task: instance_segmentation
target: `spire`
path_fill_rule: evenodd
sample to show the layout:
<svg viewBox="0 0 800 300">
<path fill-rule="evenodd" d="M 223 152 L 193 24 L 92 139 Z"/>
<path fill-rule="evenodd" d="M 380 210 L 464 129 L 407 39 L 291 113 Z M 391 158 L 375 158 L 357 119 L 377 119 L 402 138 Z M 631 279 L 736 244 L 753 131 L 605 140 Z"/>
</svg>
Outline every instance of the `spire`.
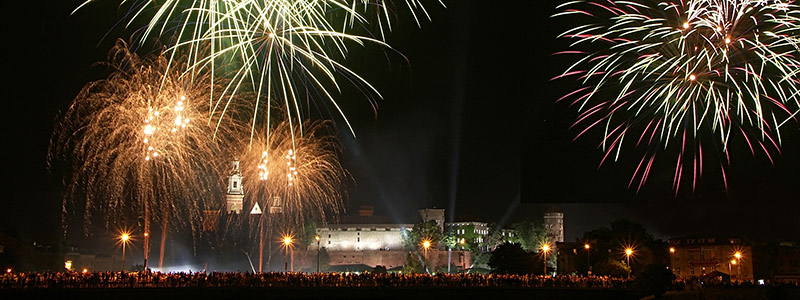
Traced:
<svg viewBox="0 0 800 300">
<path fill-rule="evenodd" d="M 240 170 L 238 158 L 235 157 L 231 164 L 232 168 L 228 181 L 226 199 L 226 211 L 239 214 L 243 208 L 243 177 Z"/>
</svg>

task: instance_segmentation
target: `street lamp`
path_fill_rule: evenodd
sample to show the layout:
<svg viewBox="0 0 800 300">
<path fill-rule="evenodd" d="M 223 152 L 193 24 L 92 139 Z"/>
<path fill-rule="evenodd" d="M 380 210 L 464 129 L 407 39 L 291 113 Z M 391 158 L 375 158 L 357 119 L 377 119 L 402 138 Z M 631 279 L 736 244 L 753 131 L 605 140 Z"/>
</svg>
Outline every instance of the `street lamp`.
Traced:
<svg viewBox="0 0 800 300">
<path fill-rule="evenodd" d="M 461 244 L 461 249 L 464 250 L 465 240 L 465 238 L 461 238 L 459 241 L 460 246 Z M 462 259 L 462 272 L 466 272 L 466 260 Z"/>
<path fill-rule="evenodd" d="M 283 237 L 283 242 L 285 249 L 285 272 L 288 272 L 288 256 L 290 246 L 291 248 L 292 241 L 293 243 L 292 237 L 287 235 Z"/>
<path fill-rule="evenodd" d="M 120 239 L 122 243 L 122 269 L 124 272 L 125 268 L 125 255 L 126 245 L 130 238 L 130 235 L 127 233 L 122 233 L 120 237 Z"/>
<path fill-rule="evenodd" d="M 317 273 L 321 272 L 320 271 L 320 241 L 321 237 L 318 235 L 316 235 L 315 238 L 318 247 L 317 252 Z"/>
<path fill-rule="evenodd" d="M 431 241 L 426 239 L 422 241 L 422 245 L 424 250 L 423 269 L 428 274 L 426 262 L 427 260 L 427 253 L 428 247 L 429 249 L 431 245 Z"/>
<path fill-rule="evenodd" d="M 143 234 L 144 238 L 144 270 L 142 271 L 147 271 L 148 267 L 149 246 L 149 233 L 146 232 Z"/>
<path fill-rule="evenodd" d="M 542 247 L 542 249 L 544 257 L 544 275 L 547 276 L 547 254 L 550 250 L 550 245 L 548 244 L 544 244 Z"/>
<path fill-rule="evenodd" d="M 584 245 L 587 255 L 587 276 L 590 276 L 592 267 L 590 261 L 590 244 L 586 243 Z"/>
<path fill-rule="evenodd" d="M 625 248 L 626 262 L 629 269 L 628 276 L 629 278 L 632 270 L 630 263 L 630 257 L 633 253 L 633 249 L 629 248 Z"/>
<path fill-rule="evenodd" d="M 741 278 L 741 268 L 738 264 L 738 263 L 742 258 L 742 254 L 740 251 L 736 251 L 734 254 L 735 260 L 733 260 L 731 264 L 736 265 L 737 271 L 737 280 L 740 280 Z"/>
</svg>

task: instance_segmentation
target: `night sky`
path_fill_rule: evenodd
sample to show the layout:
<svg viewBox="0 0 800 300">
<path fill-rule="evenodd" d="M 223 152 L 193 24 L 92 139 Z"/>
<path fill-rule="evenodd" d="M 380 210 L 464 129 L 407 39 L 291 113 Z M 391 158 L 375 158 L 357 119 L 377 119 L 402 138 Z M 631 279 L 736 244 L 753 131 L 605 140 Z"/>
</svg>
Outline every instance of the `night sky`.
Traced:
<svg viewBox="0 0 800 300">
<path fill-rule="evenodd" d="M 450 218 L 508 224 L 523 217 L 540 220 L 542 212 L 555 202 L 565 213 L 568 240 L 623 216 L 643 223 L 661 239 L 693 233 L 735 234 L 754 239 L 800 239 L 799 196 L 800 132 L 785 131 L 783 155 L 776 157 L 774 166 L 762 155 L 754 158 L 746 151 L 735 151 L 729 175 L 729 190 L 725 190 L 717 174 L 709 171 L 693 194 L 684 190 L 676 196 L 670 189 L 673 167 L 664 162 L 654 172 L 648 185 L 638 194 L 626 186 L 638 159 L 631 155 L 597 168 L 603 153 L 596 147 L 600 137 L 590 136 L 572 141 L 578 131 L 568 129 L 577 114 L 576 109 L 554 101 L 575 87 L 571 82 L 549 80 L 569 65 L 567 61 L 550 55 L 567 47 L 556 35 L 572 24 L 548 17 L 554 13 L 555 2 L 516 0 L 499 3 L 487 1 L 446 1 L 447 9 L 429 3 L 432 20 L 417 28 L 403 9 L 387 42 L 403 55 L 373 47 L 354 51 L 345 63 L 374 84 L 383 95 L 376 115 L 362 96 L 346 91 L 340 101 L 354 125 L 356 138 L 347 132 L 339 118 L 345 166 L 353 175 L 348 206 L 352 213 L 361 205 L 374 205 L 377 213 L 395 218 L 399 222 L 415 222 L 418 208 L 435 207 L 448 209 Z M 60 177 L 47 171 L 46 153 L 55 118 L 87 82 L 103 78 L 103 70 L 92 65 L 103 60 L 121 30 L 111 30 L 121 16 L 113 0 L 100 0 L 71 17 L 69 13 L 83 1 L 19 1 L 8 4 L 11 17 L 3 19 L 5 64 L 3 124 L 3 191 L 0 206 L 1 228 L 18 232 L 25 240 L 53 240 L 60 232 Z"/>
</svg>

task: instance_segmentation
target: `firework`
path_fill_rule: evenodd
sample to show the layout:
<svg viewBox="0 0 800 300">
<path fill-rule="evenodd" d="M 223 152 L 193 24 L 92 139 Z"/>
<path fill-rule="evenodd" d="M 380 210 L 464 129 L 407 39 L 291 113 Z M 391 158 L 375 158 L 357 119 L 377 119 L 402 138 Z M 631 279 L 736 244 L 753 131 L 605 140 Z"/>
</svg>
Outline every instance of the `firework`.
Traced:
<svg viewBox="0 0 800 300">
<path fill-rule="evenodd" d="M 559 54 L 576 55 L 577 59 L 560 77 L 576 77 L 582 87 L 562 98 L 572 99 L 581 112 L 573 126 L 583 128 L 578 137 L 592 129 L 603 130 L 603 139 L 600 147 L 606 152 L 603 161 L 610 157 L 618 159 L 624 147 L 638 149 L 644 153 L 629 183 L 629 187 L 638 179 L 638 191 L 647 180 L 657 153 L 666 149 L 674 149 L 678 154 L 674 172 L 673 189 L 677 193 L 682 181 L 690 177 L 693 191 L 696 180 L 702 176 L 704 152 L 718 153 L 723 182 L 727 185 L 724 168 L 731 163 L 729 149 L 734 141 L 746 144 L 753 155 L 761 151 L 772 161 L 771 153 L 780 151 L 780 128 L 794 118 L 799 109 L 798 56 L 800 52 L 800 8 L 788 1 L 707 0 L 670 1 L 574 1 L 561 5 L 556 16 L 569 16 L 577 25 L 560 36 L 571 40 L 573 49 Z"/>
<path fill-rule="evenodd" d="M 247 150 L 240 154 L 242 173 L 246 181 L 245 190 L 246 197 L 251 204 L 258 202 L 266 212 L 270 206 L 280 207 L 282 222 L 294 226 L 304 220 L 315 219 L 326 222 L 337 216 L 343 210 L 344 188 L 349 177 L 339 161 L 341 152 L 332 122 L 328 121 L 307 121 L 303 125 L 306 129 L 302 135 L 292 129 L 288 121 L 283 121 L 273 128 L 268 138 L 266 134 L 258 134 L 250 147 L 247 140 L 243 141 L 241 149 Z"/>
<path fill-rule="evenodd" d="M 211 88 L 210 77 L 205 75 L 183 76 L 179 73 L 167 71 L 168 60 L 163 56 L 141 58 L 129 52 L 122 41 L 110 53 L 110 66 L 116 68 L 109 78 L 87 84 L 69 107 L 53 136 L 50 153 L 51 161 L 63 159 L 72 169 L 66 174 L 65 211 L 83 210 L 84 223 L 87 227 L 95 215 L 100 216 L 107 227 L 127 226 L 143 218 L 146 233 L 149 222 L 169 218 L 173 226 L 190 226 L 193 232 L 198 228 L 203 209 L 219 199 L 221 188 L 221 176 L 215 160 L 231 142 L 232 125 L 209 116 L 207 102 Z"/>
<path fill-rule="evenodd" d="M 238 155 L 245 194 L 245 207 L 239 214 L 227 213 L 221 215 L 221 226 L 218 232 L 209 235 L 209 241 L 219 249 L 227 249 L 231 252 L 238 252 L 235 248 L 254 250 L 257 246 L 259 271 L 261 268 L 264 254 L 268 254 L 267 265 L 273 252 L 265 251 L 265 247 L 271 248 L 274 235 L 280 232 L 298 232 L 303 227 L 318 221 L 324 223 L 335 220 L 344 208 L 345 188 L 349 176 L 340 163 L 341 150 L 331 121 L 306 121 L 303 126 L 306 130 L 302 135 L 292 129 L 292 125 L 287 121 L 282 121 L 269 130 L 271 134 L 267 138 L 266 129 L 256 134 L 252 141 L 246 136 L 242 136 L 239 148 L 243 150 Z M 257 204 L 260 210 L 254 210 Z"/>
<path fill-rule="evenodd" d="M 370 100 L 381 95 L 370 83 L 343 64 L 351 45 L 363 46 L 366 42 L 388 47 L 382 40 L 353 32 L 369 26 L 363 12 L 377 11 L 381 37 L 390 20 L 391 2 L 380 0 L 296 0 L 266 1 L 245 0 L 233 1 L 191 1 L 168 0 L 159 3 L 152 1 L 133 1 L 130 12 L 131 22 L 144 15 L 152 16 L 140 34 L 142 42 L 154 35 L 167 38 L 170 53 L 189 53 L 187 69 L 192 72 L 202 71 L 227 77 L 230 83 L 210 97 L 208 106 L 212 114 L 224 114 L 230 101 L 243 89 L 255 93 L 256 101 L 251 102 L 252 120 L 251 133 L 255 130 L 256 119 L 263 113 L 270 119 L 272 106 L 263 103 L 278 103 L 288 119 L 294 118 L 295 122 L 300 122 L 311 108 L 308 104 L 313 103 L 338 113 L 353 131 L 345 114 L 333 96 L 339 92 L 341 83 L 348 82 L 361 89 Z M 419 0 L 405 0 L 406 5 L 418 21 L 417 13 L 428 15 Z"/>
</svg>

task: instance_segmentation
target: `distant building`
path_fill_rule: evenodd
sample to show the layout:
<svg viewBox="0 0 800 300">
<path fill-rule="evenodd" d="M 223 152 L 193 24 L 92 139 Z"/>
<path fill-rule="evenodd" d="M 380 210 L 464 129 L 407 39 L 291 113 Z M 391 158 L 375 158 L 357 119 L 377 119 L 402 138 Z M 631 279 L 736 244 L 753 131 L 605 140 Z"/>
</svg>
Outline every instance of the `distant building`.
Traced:
<svg viewBox="0 0 800 300">
<path fill-rule="evenodd" d="M 330 266 L 343 265 L 366 265 L 371 267 L 382 265 L 388 268 L 398 267 L 404 265 L 408 256 L 411 252 L 404 248 L 403 242 L 404 236 L 413 230 L 414 224 L 401 224 L 393 223 L 379 216 L 373 216 L 373 208 L 364 206 L 358 210 L 358 216 L 344 218 L 342 223 L 318 227 L 316 231 L 320 238 L 320 246 L 325 248 L 330 254 Z M 420 216 L 422 221 L 435 221 L 444 234 L 444 228 L 452 231 L 458 240 L 472 241 L 478 243 L 483 242 L 489 231 L 486 223 L 478 222 L 460 222 L 444 223 L 444 209 L 419 209 Z M 451 253 L 441 246 L 427 251 L 427 259 L 432 266 L 431 271 L 435 271 L 439 267 L 446 266 L 448 261 L 458 268 L 465 269 L 470 267 L 472 263 L 471 254 L 458 244 Z M 308 251 L 316 251 L 316 244 L 308 246 Z"/>
<path fill-rule="evenodd" d="M 447 224 L 448 230 L 452 230 L 454 236 L 458 239 L 459 244 L 462 238 L 465 243 L 472 243 L 479 244 L 483 243 L 485 238 L 488 234 L 489 230 L 487 223 L 481 222 L 476 222 L 453 222 Z M 456 246 L 459 248 L 464 249 L 464 246 Z"/>
<path fill-rule="evenodd" d="M 783 242 L 779 244 L 777 252 L 777 269 L 774 276 L 774 281 L 780 283 L 785 283 L 789 284 L 800 285 L 800 245 L 793 242 Z"/>
<path fill-rule="evenodd" d="M 544 225 L 546 230 L 546 234 L 548 238 L 551 243 L 564 242 L 564 214 L 557 207 L 553 206 L 544 214 Z"/>
<path fill-rule="evenodd" d="M 444 215 L 444 209 L 430 208 L 428 209 L 421 209 L 418 211 L 420 215 L 423 222 L 434 221 L 439 227 L 440 231 L 444 231 L 444 222 L 445 224 Z"/>
<path fill-rule="evenodd" d="M 753 282 L 753 254 L 751 245 L 739 238 L 729 237 L 697 236 L 669 240 L 670 250 L 670 268 L 678 279 L 699 278 L 716 271 L 730 275 L 730 280 L 734 282 Z"/>
<path fill-rule="evenodd" d="M 65 262 L 69 262 L 70 268 L 73 270 L 80 271 L 84 269 L 92 272 L 96 272 L 119 271 L 122 264 L 122 259 L 120 255 L 105 255 L 82 253 L 75 251 L 65 253 Z"/>
<path fill-rule="evenodd" d="M 356 251 L 379 250 L 402 250 L 402 236 L 413 228 L 413 224 L 333 224 L 317 228 L 317 233 L 320 237 L 320 245 L 330 251 Z M 316 245 L 313 245 L 313 249 L 316 249 Z M 308 249 L 312 249 L 311 245 Z"/>
</svg>

